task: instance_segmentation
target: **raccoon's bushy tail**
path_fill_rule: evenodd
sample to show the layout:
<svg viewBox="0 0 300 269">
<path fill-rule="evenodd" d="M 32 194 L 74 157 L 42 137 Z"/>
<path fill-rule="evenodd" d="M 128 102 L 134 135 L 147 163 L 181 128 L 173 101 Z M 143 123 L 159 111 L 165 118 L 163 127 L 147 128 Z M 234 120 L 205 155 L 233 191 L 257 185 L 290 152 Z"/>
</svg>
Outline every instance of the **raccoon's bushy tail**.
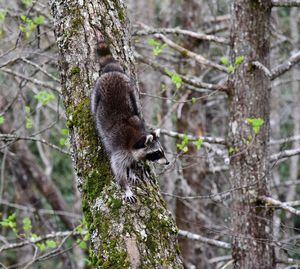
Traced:
<svg viewBox="0 0 300 269">
<path fill-rule="evenodd" d="M 97 41 L 97 45 L 96 52 L 99 59 L 100 64 L 101 68 L 101 73 L 113 72 L 114 71 L 123 73 L 124 71 L 119 62 L 115 59 L 113 57 L 110 50 L 108 45 L 101 33 L 98 31 L 96 31 Z"/>
</svg>

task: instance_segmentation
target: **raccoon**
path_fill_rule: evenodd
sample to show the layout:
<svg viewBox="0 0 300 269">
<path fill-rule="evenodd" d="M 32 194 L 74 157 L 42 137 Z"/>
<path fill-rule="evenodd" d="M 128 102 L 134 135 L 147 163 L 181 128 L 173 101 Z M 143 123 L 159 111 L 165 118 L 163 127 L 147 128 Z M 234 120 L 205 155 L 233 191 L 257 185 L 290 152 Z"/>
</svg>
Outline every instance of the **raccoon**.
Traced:
<svg viewBox="0 0 300 269">
<path fill-rule="evenodd" d="M 134 84 L 126 74 L 118 61 L 114 59 L 110 52 L 109 47 L 99 32 L 97 35 L 97 53 L 100 61 L 101 71 L 91 95 L 91 110 L 95 123 L 97 132 L 110 159 L 111 168 L 115 178 L 118 183 L 125 192 L 125 199 L 130 202 L 135 202 L 136 200 L 129 186 L 129 182 L 136 183 L 138 179 L 134 172 L 134 168 L 137 162 L 146 160 L 163 164 L 169 164 L 159 140 L 159 129 L 152 132 L 147 131 L 145 127 L 145 123 L 141 113 L 140 113 L 135 95 L 136 89 Z"/>
</svg>

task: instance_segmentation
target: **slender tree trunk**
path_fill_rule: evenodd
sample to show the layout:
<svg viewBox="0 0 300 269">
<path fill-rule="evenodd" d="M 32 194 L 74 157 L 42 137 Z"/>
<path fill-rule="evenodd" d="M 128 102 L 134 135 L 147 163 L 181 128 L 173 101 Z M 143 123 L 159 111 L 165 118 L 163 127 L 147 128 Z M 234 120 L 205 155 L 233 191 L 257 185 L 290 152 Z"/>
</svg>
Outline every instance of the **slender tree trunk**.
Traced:
<svg viewBox="0 0 300 269">
<path fill-rule="evenodd" d="M 126 12 L 123 1 L 77 1 L 73 0 L 59 1 L 50 0 L 50 3 L 54 17 L 57 41 L 60 57 L 59 63 L 63 90 L 62 92 L 70 130 L 74 164 L 77 174 L 83 202 L 83 212 L 87 222 L 91 236 L 91 260 L 94 266 L 98 268 L 182 268 L 177 245 L 177 230 L 170 214 L 167 210 L 156 183 L 152 184 L 148 183 L 134 188 L 139 202 L 134 205 L 126 203 L 122 198 L 122 193 L 113 181 L 108 161 L 97 140 L 93 122 L 90 113 L 90 106 L 89 95 L 98 76 L 98 65 L 94 60 L 95 36 L 93 26 L 97 25 L 110 43 L 114 56 L 120 60 L 130 77 L 135 78 L 134 67 L 127 26 Z"/>
<path fill-rule="evenodd" d="M 231 93 L 229 98 L 230 116 L 229 135 L 231 159 L 230 164 L 230 177 L 232 185 L 235 190 L 233 194 L 233 218 L 232 218 L 234 234 L 232 254 L 235 268 L 254 269 L 262 268 L 270 269 L 275 267 L 274 250 L 272 244 L 272 211 L 264 207 L 257 197 L 261 195 L 268 195 L 269 193 L 267 185 L 270 179 L 269 154 L 268 145 L 270 129 L 269 115 L 270 111 L 270 84 L 268 79 L 261 70 L 256 69 L 251 65 L 251 61 L 259 61 L 269 68 L 270 34 L 270 23 L 271 1 L 245 0 L 234 0 L 231 36 L 232 52 L 231 59 L 235 69 L 230 79 Z M 247 119 L 257 119 L 262 118 L 264 122 L 259 131 L 255 133 L 253 128 Z M 234 61 L 240 56 L 245 57 L 240 65 Z"/>
</svg>

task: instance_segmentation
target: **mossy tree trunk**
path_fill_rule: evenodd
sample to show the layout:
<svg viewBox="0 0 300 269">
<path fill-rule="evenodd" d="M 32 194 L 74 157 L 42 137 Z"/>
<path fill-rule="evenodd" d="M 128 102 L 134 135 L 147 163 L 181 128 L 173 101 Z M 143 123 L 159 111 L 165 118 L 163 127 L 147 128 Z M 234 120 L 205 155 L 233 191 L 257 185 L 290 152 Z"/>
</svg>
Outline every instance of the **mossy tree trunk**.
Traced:
<svg viewBox="0 0 300 269">
<path fill-rule="evenodd" d="M 99 67 L 95 60 L 94 51 L 96 41 L 93 26 L 97 25 L 109 41 L 114 55 L 120 60 L 129 75 L 135 80 L 134 61 L 130 45 L 127 24 L 126 10 L 122 1 L 77 1 L 73 0 L 59 1 L 49 0 L 54 18 L 55 29 L 60 58 L 59 63 L 61 75 L 62 91 L 71 137 L 74 165 L 78 178 L 78 184 L 82 194 L 83 210 L 91 236 L 91 259 L 95 268 L 182 268 L 177 243 L 177 230 L 171 216 L 167 210 L 156 183 L 144 183 L 134 189 L 138 199 L 137 203 L 133 205 L 123 202 L 122 193 L 113 180 L 108 160 L 97 139 L 90 111 L 90 104 L 89 97 L 98 76 Z"/>
<path fill-rule="evenodd" d="M 270 133 L 270 82 L 263 72 L 252 65 L 252 61 L 258 61 L 269 68 L 270 62 L 270 24 L 271 4 L 270 0 L 261 1 L 257 0 L 234 0 L 231 35 L 232 52 L 231 59 L 234 66 L 234 71 L 230 78 L 231 92 L 229 99 L 230 114 L 229 139 L 231 145 L 229 150 L 231 154 L 230 163 L 230 180 L 234 189 L 233 196 L 233 211 L 232 222 L 234 235 L 232 255 L 234 260 L 234 268 L 255 269 L 261 268 L 268 269 L 275 268 L 274 248 L 272 241 L 272 210 L 267 208 L 258 200 L 260 195 L 269 195 L 268 186 L 270 180 L 269 153 L 268 144 Z"/>
</svg>

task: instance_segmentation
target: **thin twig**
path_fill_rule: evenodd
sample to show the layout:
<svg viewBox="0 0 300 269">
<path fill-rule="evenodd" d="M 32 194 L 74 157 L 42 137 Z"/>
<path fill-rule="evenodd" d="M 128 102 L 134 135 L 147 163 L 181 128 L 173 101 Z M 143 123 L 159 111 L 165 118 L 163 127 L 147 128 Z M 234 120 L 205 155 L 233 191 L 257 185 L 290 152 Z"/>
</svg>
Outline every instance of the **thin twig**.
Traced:
<svg viewBox="0 0 300 269">
<path fill-rule="evenodd" d="M 174 42 L 163 35 L 161 34 L 157 34 L 156 37 L 160 39 L 171 48 L 181 53 L 183 56 L 188 57 L 194 60 L 200 64 L 206 66 L 212 67 L 222 72 L 227 73 L 228 73 L 228 71 L 226 67 L 213 62 L 207 59 L 201 55 L 199 54 L 197 54 L 184 48 L 175 43 Z"/>
<path fill-rule="evenodd" d="M 196 234 L 183 230 L 179 230 L 178 234 L 187 238 L 198 241 L 214 246 L 221 247 L 219 248 L 231 249 L 231 245 L 228 243 L 221 241 L 207 238 L 200 235 Z"/>
<path fill-rule="evenodd" d="M 62 153 L 69 155 L 71 155 L 71 153 L 70 152 L 63 149 L 58 146 L 55 145 L 43 139 L 34 137 L 20 136 L 9 134 L 0 134 L 0 140 L 4 141 L 8 141 L 15 140 L 15 141 L 22 140 L 27 140 L 39 142 L 45 144 L 50 147 L 56 150 L 57 150 Z"/>
</svg>

